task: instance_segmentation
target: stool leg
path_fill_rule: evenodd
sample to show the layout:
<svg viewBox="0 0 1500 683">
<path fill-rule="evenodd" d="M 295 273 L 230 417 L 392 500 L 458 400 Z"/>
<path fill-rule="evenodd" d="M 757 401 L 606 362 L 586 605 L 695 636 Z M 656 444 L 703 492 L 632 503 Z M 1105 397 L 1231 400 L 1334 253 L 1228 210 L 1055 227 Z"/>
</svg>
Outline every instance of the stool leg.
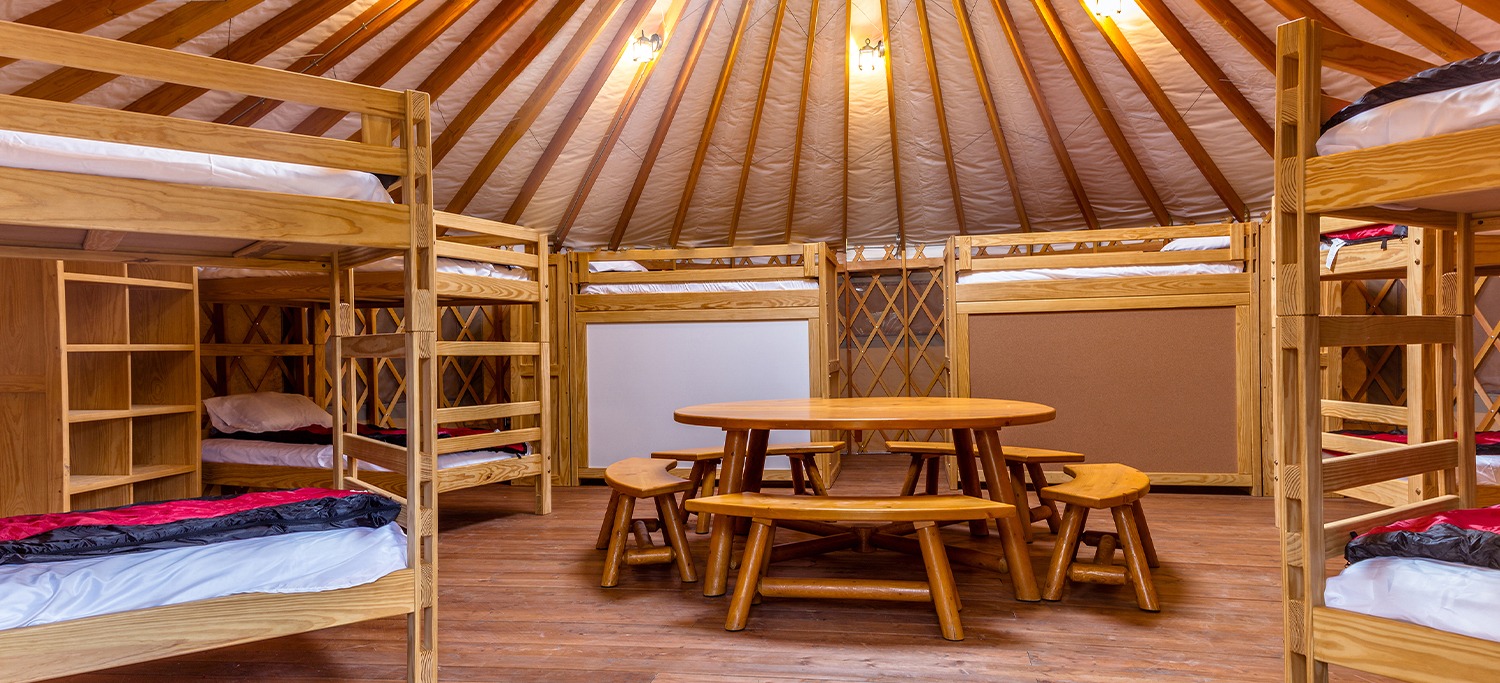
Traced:
<svg viewBox="0 0 1500 683">
<path fill-rule="evenodd" d="M 1159 562 L 1140 501 L 1136 500 L 1131 504 L 1132 512 L 1139 534 L 1148 566 L 1152 568 L 1159 567 Z"/>
<path fill-rule="evenodd" d="M 940 461 L 943 459 L 939 456 L 931 456 L 926 458 L 926 473 L 925 492 L 929 495 L 937 495 L 939 491 L 939 487 Z"/>
<path fill-rule="evenodd" d="M 804 483 L 803 463 L 798 455 L 788 455 L 793 491 L 794 495 L 805 495 L 806 491 Z"/>
<path fill-rule="evenodd" d="M 816 496 L 828 496 L 828 488 L 820 470 L 816 463 L 814 454 L 808 454 L 804 456 L 803 465 L 809 482 Z"/>
<path fill-rule="evenodd" d="M 964 639 L 959 613 L 959 605 L 950 565 L 936 525 L 931 522 L 916 522 L 918 539 L 928 578 L 929 588 L 943 637 L 951 641 L 959 641 Z"/>
<path fill-rule="evenodd" d="M 1046 522 L 1051 533 L 1056 534 L 1060 528 L 1060 515 L 1055 502 L 1050 500 L 1041 498 L 1040 491 L 1047 486 L 1046 474 L 1039 463 L 1027 463 L 1026 468 L 1038 497 L 1041 506 L 1047 510 Z"/>
<path fill-rule="evenodd" d="M 1055 601 L 1061 599 L 1064 584 L 1067 579 L 1067 571 L 1077 550 L 1081 530 L 1086 519 L 1086 509 L 1076 505 L 1069 504 L 1065 508 L 1061 525 L 1053 552 L 1043 593 L 1043 599 Z"/>
<path fill-rule="evenodd" d="M 604 549 L 608 547 L 611 533 L 613 529 L 617 508 L 621 493 L 611 488 L 611 494 L 604 517 L 596 544 L 596 549 Z"/>
<path fill-rule="evenodd" d="M 751 527 L 734 593 L 731 600 L 725 627 L 729 631 L 739 631 L 745 628 L 753 598 L 757 592 L 759 576 L 764 566 L 765 555 L 769 554 L 768 543 L 772 521 L 757 518 L 752 520 Z"/>
<path fill-rule="evenodd" d="M 612 587 L 618 584 L 620 569 L 624 562 L 626 551 L 627 538 L 631 530 L 635 498 L 621 495 L 614 516 L 614 523 L 609 542 L 601 583 L 601 587 Z"/>
<path fill-rule="evenodd" d="M 1031 508 L 1025 486 L 1024 468 L 1021 463 L 1006 461 L 1005 465 L 1008 470 L 1013 490 L 1018 519 L 1021 523 L 1026 541 L 1030 543 L 1034 537 L 1033 520 L 1031 514 Z"/>
<path fill-rule="evenodd" d="M 1160 610 L 1160 606 L 1147 564 L 1140 534 L 1133 515 L 1125 506 L 1112 507 L 1112 512 L 1125 558 L 1126 568 L 1137 597 L 1138 605 L 1142 610 L 1155 612 Z"/>
<path fill-rule="evenodd" d="M 655 498 L 658 512 L 664 528 L 663 533 L 672 548 L 681 580 L 685 583 L 697 582 L 697 578 L 687 540 L 686 531 L 678 510 L 676 500 L 673 494 L 668 493 Z"/>
<path fill-rule="evenodd" d="M 699 496 L 704 497 L 714 495 L 717 488 L 717 463 L 710 463 L 704 478 Z M 702 534 L 708 533 L 709 529 L 710 516 L 703 514 L 697 514 L 695 533 Z"/>
<path fill-rule="evenodd" d="M 751 601 L 752 605 L 759 605 L 762 601 L 762 596 L 758 590 L 759 582 L 769 575 L 769 569 L 771 564 L 772 552 L 775 546 L 775 538 L 777 527 L 773 522 L 768 528 L 765 542 L 766 550 L 757 580 L 757 590 L 755 591 Z"/>
<path fill-rule="evenodd" d="M 702 488 L 705 475 L 706 461 L 697 461 L 693 463 L 689 476 L 690 487 L 684 492 L 682 502 L 684 505 L 678 507 L 678 513 L 683 524 L 686 524 L 687 518 L 689 514 L 685 507 L 685 503 L 697 496 Z"/>
<path fill-rule="evenodd" d="M 912 454 L 911 459 L 901 490 L 901 495 L 906 496 L 911 496 L 915 494 L 917 484 L 920 479 L 923 459 L 920 455 Z"/>
</svg>

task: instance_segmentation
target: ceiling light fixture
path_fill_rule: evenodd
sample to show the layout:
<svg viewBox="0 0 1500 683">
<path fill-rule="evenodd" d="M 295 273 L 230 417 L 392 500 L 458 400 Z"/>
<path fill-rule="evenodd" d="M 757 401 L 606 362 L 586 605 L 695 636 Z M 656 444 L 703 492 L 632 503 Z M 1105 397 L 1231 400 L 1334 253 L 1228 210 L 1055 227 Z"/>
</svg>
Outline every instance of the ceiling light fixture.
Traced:
<svg viewBox="0 0 1500 683">
<path fill-rule="evenodd" d="M 863 46 L 858 48 L 857 63 L 857 67 L 860 71 L 867 68 L 874 70 L 878 68 L 880 61 L 885 55 L 886 52 L 883 40 L 875 42 L 872 46 L 871 38 L 867 38 Z"/>
<path fill-rule="evenodd" d="M 1117 17 L 1123 14 L 1125 7 L 1125 0 L 1089 0 L 1089 4 L 1092 11 L 1096 16 L 1105 17 Z"/>
<path fill-rule="evenodd" d="M 647 37 L 643 28 L 637 37 L 632 42 L 629 51 L 633 62 L 642 63 L 652 61 L 662 49 L 663 41 L 660 34 L 654 33 Z"/>
</svg>

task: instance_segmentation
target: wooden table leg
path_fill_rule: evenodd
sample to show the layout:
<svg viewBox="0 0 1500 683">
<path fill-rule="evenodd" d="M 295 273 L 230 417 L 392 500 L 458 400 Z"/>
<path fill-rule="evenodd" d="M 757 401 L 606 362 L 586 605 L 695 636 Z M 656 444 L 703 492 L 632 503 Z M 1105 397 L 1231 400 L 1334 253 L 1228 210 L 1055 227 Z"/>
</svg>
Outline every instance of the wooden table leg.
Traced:
<svg viewBox="0 0 1500 683">
<path fill-rule="evenodd" d="M 723 490 L 724 493 L 752 492 L 760 492 L 762 487 L 769 430 L 751 430 L 749 433 L 740 478 L 734 488 Z M 746 518 L 736 518 L 735 533 L 740 536 L 748 533 L 750 520 Z"/>
<path fill-rule="evenodd" d="M 980 492 L 974 447 L 973 432 L 966 429 L 954 429 L 953 432 L 957 464 L 961 479 L 961 490 L 966 495 L 980 497 Z M 971 536 L 982 537 L 988 534 L 988 523 L 982 520 L 970 522 Z"/>
<path fill-rule="evenodd" d="M 712 530 L 709 543 L 710 547 L 704 578 L 704 595 L 708 597 L 720 596 L 726 593 L 730 559 L 733 545 L 733 527 L 736 519 L 720 515 L 711 515 Z M 740 491 L 749 436 L 749 432 L 745 430 L 726 430 L 725 456 L 722 461 L 719 492 L 728 493 Z"/>
<path fill-rule="evenodd" d="M 999 438 L 998 430 L 976 430 L 979 449 L 979 459 L 984 471 L 991 500 L 997 500 L 1016 506 L 1016 515 L 998 518 L 1001 539 L 1004 547 L 1017 599 L 1023 601 L 1040 601 L 1040 593 L 1030 561 L 1021 515 L 1026 515 L 1029 523 L 1029 510 L 1024 500 L 1019 503 L 1015 500 L 1015 492 L 1003 463 L 1003 453 Z"/>
</svg>

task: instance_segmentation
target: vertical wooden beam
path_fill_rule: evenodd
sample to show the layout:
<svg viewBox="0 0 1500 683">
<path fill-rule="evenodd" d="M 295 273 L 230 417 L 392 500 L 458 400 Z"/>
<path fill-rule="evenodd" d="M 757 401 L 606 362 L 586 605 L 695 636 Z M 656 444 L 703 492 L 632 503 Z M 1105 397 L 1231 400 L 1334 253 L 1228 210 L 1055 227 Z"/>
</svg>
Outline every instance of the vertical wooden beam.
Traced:
<svg viewBox="0 0 1500 683">
<path fill-rule="evenodd" d="M 13 20 L 17 23 L 79 33 L 87 31 L 149 4 L 153 0 L 58 0 L 49 5 Z M 0 68 L 18 60 L 0 57 Z"/>
<path fill-rule="evenodd" d="M 1052 148 L 1078 207 L 1087 226 L 1091 229 L 1100 228 L 1099 223 L 1075 168 L 1034 70 L 1024 48 L 1012 14 L 1006 0 L 991 0 L 1014 57 L 1036 108 Z"/>
<path fill-rule="evenodd" d="M 804 60 L 793 146 L 793 156 L 788 194 L 786 227 L 783 233 L 783 242 L 791 244 L 797 200 L 797 188 L 800 174 L 801 152 L 804 138 L 805 120 L 818 23 L 819 0 L 812 0 L 807 25 L 807 39 L 804 52 Z"/>
<path fill-rule="evenodd" d="M 853 40 L 852 7 L 853 0 L 845 0 L 845 28 L 843 40 L 844 47 L 843 70 L 843 90 L 844 98 L 843 121 L 843 142 L 842 215 L 840 250 L 847 249 L 849 233 L 849 218 L 850 140 L 851 96 L 850 45 Z"/>
<path fill-rule="evenodd" d="M 1424 47 L 1448 61 L 1455 61 L 1477 56 L 1485 52 L 1481 49 L 1407 0 L 1356 0 L 1357 3 Z"/>
<path fill-rule="evenodd" d="M 710 0 L 695 32 L 693 40 L 681 66 L 652 138 L 648 145 L 635 179 L 610 239 L 612 248 L 622 243 L 626 231 L 675 116 L 691 76 L 695 69 L 703 47 L 722 0 Z"/>
<path fill-rule="evenodd" d="M 919 22 L 919 31 L 923 49 L 928 78 L 932 89 L 936 117 L 935 121 L 943 150 L 953 203 L 958 234 L 968 234 L 968 227 L 963 205 L 963 195 L 961 191 L 951 141 L 934 50 L 932 44 L 928 12 L 925 0 L 916 0 L 916 11 Z"/>
<path fill-rule="evenodd" d="M 731 35 L 731 41 L 722 66 L 704 125 L 673 223 L 669 238 L 669 245 L 675 247 L 679 244 L 682 228 L 695 191 L 698 177 L 708 149 L 742 40 L 747 20 L 755 0 L 742 0 L 741 10 Z"/>
<path fill-rule="evenodd" d="M 1032 3 L 1096 119 L 1127 171 L 1132 181 L 1147 203 L 1157 222 L 1162 225 L 1170 224 L 1171 216 L 1131 147 L 1128 140 L 1088 69 L 1056 11 L 1048 0 L 1033 0 Z"/>
<path fill-rule="evenodd" d="M 747 188 L 750 168 L 753 160 L 770 79 L 774 67 L 779 38 L 786 12 L 787 0 L 778 0 L 759 85 L 755 107 L 753 111 L 747 145 L 742 160 L 742 164 L 726 239 L 728 245 L 735 244 L 740 217 Z"/>
<path fill-rule="evenodd" d="M 964 0 L 952 0 L 955 16 L 965 44 L 969 60 L 974 73 L 979 94 L 985 109 L 988 122 L 1003 168 L 1016 210 L 1021 232 L 1030 232 L 1031 228 L 1018 182 L 1018 175 L 1004 135 L 993 93 L 989 83 L 987 72 L 974 37 L 972 20 Z"/>
<path fill-rule="evenodd" d="M 891 152 L 895 199 L 898 225 L 897 246 L 904 253 L 906 245 L 906 215 L 904 209 L 904 195 L 902 188 L 899 147 L 899 141 L 894 88 L 893 53 L 896 42 L 892 34 L 889 13 L 888 0 L 880 0 L 882 30 L 885 37 L 887 54 L 884 63 L 887 97 L 889 129 L 891 140 Z"/>
</svg>

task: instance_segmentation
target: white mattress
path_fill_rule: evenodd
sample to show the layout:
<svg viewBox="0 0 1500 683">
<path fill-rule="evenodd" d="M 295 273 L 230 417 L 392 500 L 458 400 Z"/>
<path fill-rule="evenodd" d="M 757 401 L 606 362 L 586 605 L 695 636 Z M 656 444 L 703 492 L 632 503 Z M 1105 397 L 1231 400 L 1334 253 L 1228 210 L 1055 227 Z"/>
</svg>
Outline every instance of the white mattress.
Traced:
<svg viewBox="0 0 1500 683">
<path fill-rule="evenodd" d="M 523 269 L 502 265 L 447 258 L 437 258 L 437 272 L 522 281 L 530 280 Z M 295 276 L 306 276 L 312 273 L 299 271 L 247 268 L 199 267 L 197 276 L 202 280 L 260 277 Z M 404 268 L 403 257 L 396 256 L 367 264 L 356 268 L 356 272 L 399 272 Z"/>
<path fill-rule="evenodd" d="M 304 165 L 64 137 L 0 130 L 0 166 L 199 185 L 390 203 L 392 199 L 377 177 L 368 173 Z"/>
<path fill-rule="evenodd" d="M 0 566 L 0 630 L 247 593 L 307 593 L 347 588 L 369 583 L 406 566 L 406 536 L 398 525 L 390 524 L 378 529 L 358 528 L 294 533 L 277 536 L 59 562 Z"/>
<path fill-rule="evenodd" d="M 586 285 L 579 292 L 583 294 L 642 294 L 665 293 L 706 293 L 774 291 L 814 290 L 818 288 L 817 282 L 806 280 L 780 280 L 778 281 L 742 281 L 683 283 L 602 284 Z"/>
<path fill-rule="evenodd" d="M 1376 558 L 1355 563 L 1328 581 L 1325 602 L 1328 606 L 1369 615 L 1383 617 L 1493 641 L 1500 641 L 1500 621 L 1495 615 L 1500 603 L 1500 571 L 1427 559 L 1409 558 Z"/>
<path fill-rule="evenodd" d="M 203 439 L 202 443 L 202 458 L 204 462 L 301 467 L 309 468 L 332 469 L 332 445 L 294 444 L 238 439 Z M 476 450 L 438 456 L 438 468 L 443 469 L 499 460 L 523 457 L 509 452 L 486 450 Z M 362 464 L 372 470 L 389 471 L 374 464 Z"/>
<path fill-rule="evenodd" d="M 1319 155 L 1325 155 L 1395 143 L 1500 124 L 1500 81 L 1489 81 L 1468 86 L 1414 96 L 1386 104 L 1361 113 L 1331 128 L 1318 139 L 1317 148 Z"/>
<path fill-rule="evenodd" d="M 972 284 L 1000 282 L 1082 279 L 1218 274 L 1243 273 L 1243 267 L 1235 264 L 1221 263 L 1146 266 L 1125 266 L 998 271 L 985 271 L 965 273 L 957 278 L 957 284 Z"/>
</svg>

